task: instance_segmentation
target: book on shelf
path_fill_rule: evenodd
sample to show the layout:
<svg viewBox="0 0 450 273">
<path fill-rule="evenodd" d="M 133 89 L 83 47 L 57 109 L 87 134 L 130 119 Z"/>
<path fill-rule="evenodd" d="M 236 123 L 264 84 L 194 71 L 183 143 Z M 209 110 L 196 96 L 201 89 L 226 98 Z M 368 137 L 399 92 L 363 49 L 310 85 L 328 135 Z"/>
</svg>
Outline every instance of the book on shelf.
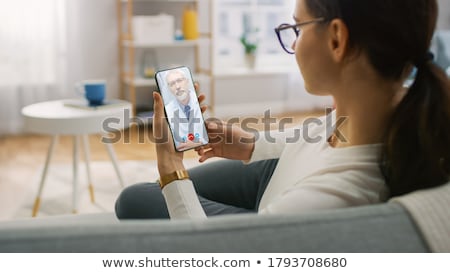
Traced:
<svg viewBox="0 0 450 273">
<path fill-rule="evenodd" d="M 121 107 L 126 105 L 130 103 L 129 102 L 122 100 L 116 99 L 106 100 L 100 105 L 90 105 L 88 101 L 86 100 L 75 99 L 71 100 L 68 100 L 64 101 L 64 106 L 72 107 L 81 109 L 94 110 L 109 109 L 107 108 Z"/>
</svg>

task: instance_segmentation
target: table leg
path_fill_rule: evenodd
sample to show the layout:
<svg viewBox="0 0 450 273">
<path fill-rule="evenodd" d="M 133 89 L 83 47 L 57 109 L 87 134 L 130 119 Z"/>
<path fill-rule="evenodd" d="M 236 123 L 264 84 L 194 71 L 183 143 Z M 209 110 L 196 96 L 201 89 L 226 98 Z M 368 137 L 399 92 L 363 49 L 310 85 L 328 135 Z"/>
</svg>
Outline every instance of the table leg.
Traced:
<svg viewBox="0 0 450 273">
<path fill-rule="evenodd" d="M 32 212 L 32 217 L 36 217 L 39 210 L 40 204 L 40 198 L 42 193 L 45 180 L 47 175 L 49 164 L 51 160 L 54 150 L 55 145 L 58 141 L 58 135 L 54 135 L 52 138 L 51 144 L 50 144 L 47 155 L 44 168 L 43 171 L 40 182 L 37 195 L 34 204 Z"/>
<path fill-rule="evenodd" d="M 78 165 L 79 155 L 78 151 L 79 143 L 79 137 L 80 136 L 77 135 L 73 136 L 73 213 L 77 213 L 78 207 Z"/>
<path fill-rule="evenodd" d="M 83 134 L 82 139 L 84 150 L 84 158 L 86 166 L 87 175 L 88 179 L 88 185 L 90 196 L 91 202 L 94 203 L 95 203 L 94 189 L 93 186 L 91 177 L 90 162 L 90 152 L 88 135 L 84 135 Z"/>
<path fill-rule="evenodd" d="M 104 143 L 106 147 L 111 160 L 114 168 L 119 180 L 120 184 L 122 188 L 124 187 L 124 183 L 122 177 L 119 167 L 118 167 L 116 155 L 111 144 L 109 143 Z"/>
</svg>

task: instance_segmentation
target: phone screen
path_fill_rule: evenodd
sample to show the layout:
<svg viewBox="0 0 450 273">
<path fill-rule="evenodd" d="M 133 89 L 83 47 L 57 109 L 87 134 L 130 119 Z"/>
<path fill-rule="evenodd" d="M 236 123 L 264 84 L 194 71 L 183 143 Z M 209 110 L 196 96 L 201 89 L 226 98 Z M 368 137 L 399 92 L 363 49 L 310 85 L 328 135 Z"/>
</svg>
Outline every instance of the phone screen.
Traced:
<svg viewBox="0 0 450 273">
<path fill-rule="evenodd" d="M 172 135 L 176 151 L 185 151 L 208 143 L 208 137 L 203 116 L 200 107 L 194 85 L 190 70 L 186 67 L 179 67 L 170 69 L 158 71 L 155 75 L 156 82 L 164 103 L 164 107 L 167 119 Z"/>
</svg>

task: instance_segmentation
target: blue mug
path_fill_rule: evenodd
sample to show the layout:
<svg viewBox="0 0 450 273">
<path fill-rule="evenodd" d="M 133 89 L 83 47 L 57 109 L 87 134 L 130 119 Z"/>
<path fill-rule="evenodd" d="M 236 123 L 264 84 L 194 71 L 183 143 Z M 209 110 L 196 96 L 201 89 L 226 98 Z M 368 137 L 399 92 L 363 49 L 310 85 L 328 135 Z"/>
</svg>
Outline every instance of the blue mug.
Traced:
<svg viewBox="0 0 450 273">
<path fill-rule="evenodd" d="M 87 80 L 76 84 L 76 90 L 85 97 L 88 101 L 90 106 L 95 106 L 102 105 L 105 98 L 106 92 L 106 81 L 104 80 Z"/>
</svg>

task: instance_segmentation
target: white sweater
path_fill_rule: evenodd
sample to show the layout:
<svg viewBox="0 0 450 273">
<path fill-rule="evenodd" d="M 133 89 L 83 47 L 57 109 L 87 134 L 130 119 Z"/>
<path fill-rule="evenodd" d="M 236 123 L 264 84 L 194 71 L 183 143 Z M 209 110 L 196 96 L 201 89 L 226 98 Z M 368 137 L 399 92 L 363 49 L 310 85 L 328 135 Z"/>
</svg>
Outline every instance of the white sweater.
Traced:
<svg viewBox="0 0 450 273">
<path fill-rule="evenodd" d="M 379 167 L 381 144 L 354 146 L 343 148 L 332 148 L 327 141 L 331 126 L 327 129 L 326 118 L 324 117 L 312 123 L 305 124 L 301 127 L 292 128 L 283 132 L 262 132 L 255 144 L 255 148 L 249 163 L 264 159 L 279 158 L 278 164 L 262 197 L 258 210 L 259 214 L 296 214 L 313 210 L 347 207 L 382 202 L 388 198 L 388 190 Z M 207 218 L 195 193 L 192 181 L 188 180 L 180 180 L 169 184 L 162 190 L 165 198 L 171 218 Z"/>
</svg>

